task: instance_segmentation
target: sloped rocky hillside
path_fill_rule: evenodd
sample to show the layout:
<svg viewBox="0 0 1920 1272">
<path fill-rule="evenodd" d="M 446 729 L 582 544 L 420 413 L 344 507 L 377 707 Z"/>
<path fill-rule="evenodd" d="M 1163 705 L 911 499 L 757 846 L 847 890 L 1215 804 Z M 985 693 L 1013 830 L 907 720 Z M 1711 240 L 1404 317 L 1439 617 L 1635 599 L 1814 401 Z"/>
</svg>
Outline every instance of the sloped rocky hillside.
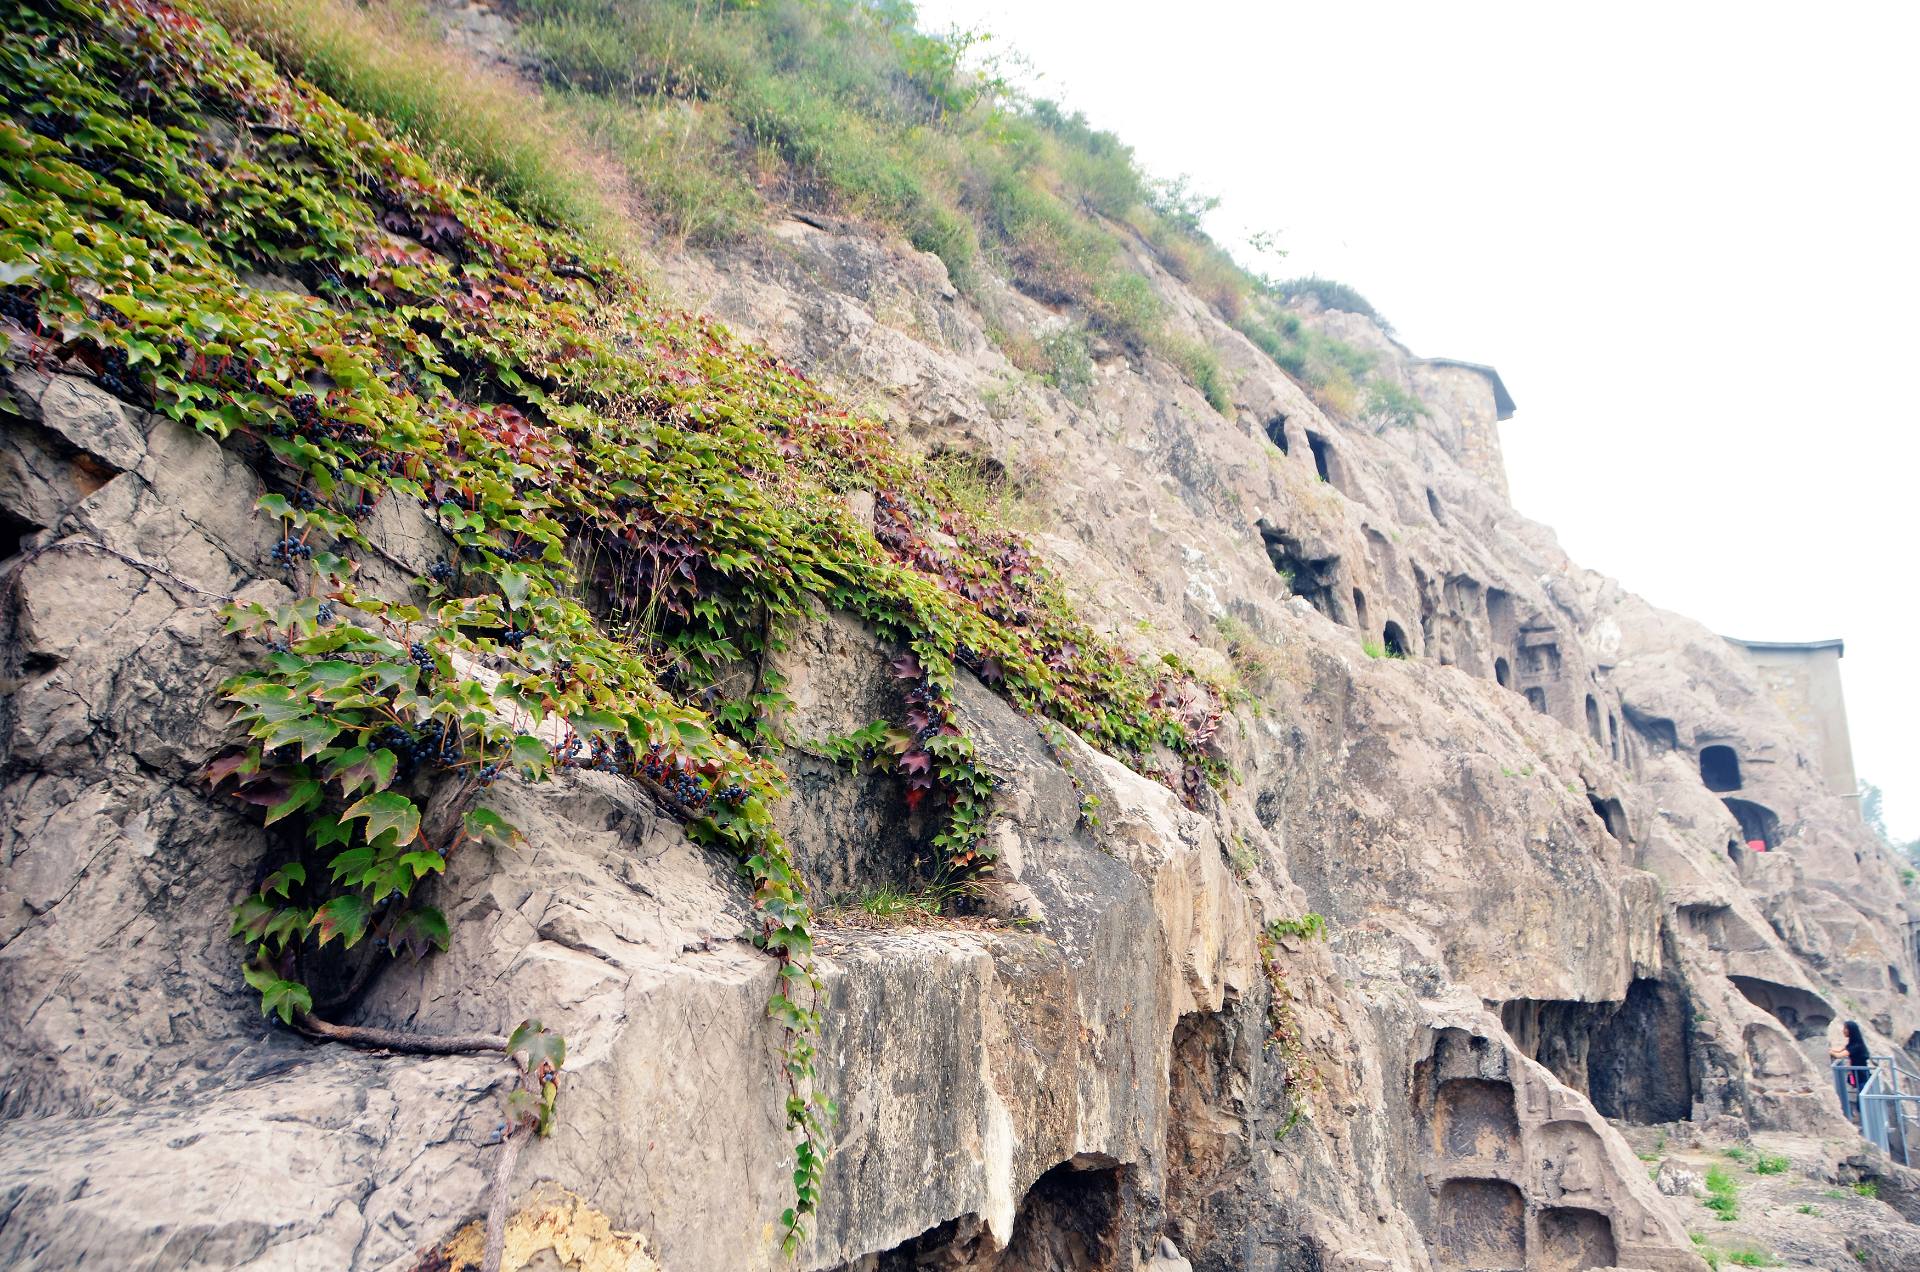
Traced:
<svg viewBox="0 0 1920 1272">
<path fill-rule="evenodd" d="M 1920 1267 L 1919 1188 L 1840 1119 L 1826 1066 L 1828 1022 L 1858 1018 L 1882 1051 L 1920 1032 L 1906 885 L 1735 646 L 1579 567 L 1507 504 L 1496 436 L 1504 389 L 1480 367 L 1415 358 L 1365 316 L 1302 304 L 1292 320 L 1371 354 L 1375 376 L 1424 405 L 1400 423 L 1325 408 L 1140 235 L 1114 229 L 1165 322 L 1157 344 L 1090 324 L 1084 376 L 1038 376 L 1008 358 L 1087 321 L 1077 302 L 982 262 L 962 290 L 943 258 L 870 221 L 805 211 L 712 243 L 660 242 L 646 287 L 613 254 L 525 218 L 230 37 L 201 10 L 145 0 L 39 0 L 12 10 L 0 72 L 0 267 L 6 376 L 0 466 L 6 737 L 0 815 L 0 1254 L 15 1267 L 749 1270 L 1701 1269 L 1723 1242 L 1662 1156 L 1791 1131 L 1808 1149 L 1793 1171 L 1880 1189 L 1820 1218 L 1819 1250 L 1877 1270 Z M 475 75 L 535 91 L 511 10 L 441 8 Z M 1701 771 L 1708 746 L 1736 753 L 1739 801 L 1770 816 L 1765 854 Z"/>
</svg>

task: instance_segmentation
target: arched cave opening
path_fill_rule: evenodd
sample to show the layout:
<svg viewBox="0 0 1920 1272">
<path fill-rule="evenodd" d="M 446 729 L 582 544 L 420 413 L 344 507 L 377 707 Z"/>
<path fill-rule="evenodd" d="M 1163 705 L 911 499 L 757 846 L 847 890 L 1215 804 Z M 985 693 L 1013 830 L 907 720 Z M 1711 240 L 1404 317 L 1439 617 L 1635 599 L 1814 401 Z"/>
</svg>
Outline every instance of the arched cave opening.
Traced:
<svg viewBox="0 0 1920 1272">
<path fill-rule="evenodd" d="M 1709 790 L 1719 793 L 1739 790 L 1742 784 L 1738 755 L 1731 747 L 1724 745 L 1711 745 L 1702 749 L 1699 756 L 1699 766 L 1702 780 Z"/>
<path fill-rule="evenodd" d="M 1691 1003 L 1680 986 L 1649 978 L 1633 979 L 1623 1001 L 1594 1003 L 1566 1000 L 1512 1000 L 1500 1005 L 1501 1023 L 1516 1046 L 1554 1073 L 1564 1083 L 1584 1092 L 1603 1116 L 1643 1125 L 1690 1119 L 1696 1085 L 1691 1040 Z"/>
<path fill-rule="evenodd" d="M 945 1222 L 894 1248 L 835 1268 L 831 1272 L 908 1272 L 935 1267 L 948 1268 L 1046 1269 L 1050 1272 L 1100 1272 L 1120 1266 L 1136 1215 L 1129 1213 L 1136 1205 L 1127 1167 L 1084 1165 L 1076 1159 L 1056 1165 L 1038 1178 L 1019 1204 L 1009 1245 L 999 1254 L 986 1224 L 974 1213 Z"/>
<path fill-rule="evenodd" d="M 1512 675 L 1510 663 L 1505 657 L 1496 657 L 1494 664 L 1494 674 L 1497 684 L 1503 687 L 1512 687 Z"/>
<path fill-rule="evenodd" d="M 1538 686 L 1525 688 L 1524 694 L 1530 705 L 1538 712 L 1542 714 L 1548 714 L 1548 701 L 1545 689 Z"/>
<path fill-rule="evenodd" d="M 1388 656 L 1398 658 L 1409 657 L 1409 650 L 1404 632 L 1396 622 L 1388 621 L 1384 626 L 1382 632 L 1382 644 Z"/>
<path fill-rule="evenodd" d="M 1610 712 L 1607 717 L 1608 727 L 1608 738 L 1611 757 L 1616 762 L 1621 759 L 1619 724 L 1618 717 Z"/>
<path fill-rule="evenodd" d="M 1434 489 L 1430 487 L 1425 491 L 1430 512 L 1435 522 L 1442 525 L 1446 525 L 1446 520 L 1442 512 L 1442 506 Z"/>
<path fill-rule="evenodd" d="M 1370 627 L 1366 599 L 1363 591 L 1355 587 L 1352 592 L 1352 596 L 1356 617 L 1356 625 L 1363 631 Z"/>
<path fill-rule="evenodd" d="M 1771 851 L 1778 847 L 1780 836 L 1780 824 L 1777 815 L 1765 807 L 1751 801 L 1726 797 L 1722 802 L 1733 815 L 1739 824 L 1742 840 L 1748 848 L 1760 851 Z"/>
<path fill-rule="evenodd" d="M 1289 453 L 1289 445 L 1287 431 L 1287 417 L 1283 414 L 1276 414 L 1265 424 L 1265 433 L 1283 455 Z"/>
<path fill-rule="evenodd" d="M 1597 701 L 1591 693 L 1585 697 L 1585 713 L 1588 730 L 1591 737 L 1597 743 L 1604 741 L 1601 729 L 1601 718 Z"/>
</svg>

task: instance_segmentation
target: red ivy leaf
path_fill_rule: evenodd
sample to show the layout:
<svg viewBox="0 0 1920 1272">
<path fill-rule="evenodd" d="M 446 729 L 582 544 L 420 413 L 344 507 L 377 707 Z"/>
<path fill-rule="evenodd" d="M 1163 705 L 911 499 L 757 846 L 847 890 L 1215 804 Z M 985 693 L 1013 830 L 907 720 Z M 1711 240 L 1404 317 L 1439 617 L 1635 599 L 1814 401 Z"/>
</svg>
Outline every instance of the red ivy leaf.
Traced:
<svg viewBox="0 0 1920 1272">
<path fill-rule="evenodd" d="M 208 767 L 204 775 L 210 786 L 216 790 L 228 778 L 234 775 L 247 761 L 249 757 L 246 751 L 215 760 Z"/>
</svg>

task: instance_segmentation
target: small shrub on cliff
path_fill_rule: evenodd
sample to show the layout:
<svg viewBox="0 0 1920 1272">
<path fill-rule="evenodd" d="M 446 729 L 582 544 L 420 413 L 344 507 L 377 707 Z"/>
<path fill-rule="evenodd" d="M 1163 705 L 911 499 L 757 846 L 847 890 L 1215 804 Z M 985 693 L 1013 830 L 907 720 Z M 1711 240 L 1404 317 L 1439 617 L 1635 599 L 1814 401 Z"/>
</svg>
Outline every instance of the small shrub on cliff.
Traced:
<svg viewBox="0 0 1920 1272">
<path fill-rule="evenodd" d="M 1722 1167 L 1715 1165 L 1708 1169 L 1704 1180 L 1708 1195 L 1702 1203 L 1722 1221 L 1732 1221 L 1738 1218 L 1738 1181 Z"/>
<path fill-rule="evenodd" d="M 1296 918 L 1281 918 L 1270 921 L 1264 928 L 1269 939 L 1291 938 L 1305 940 L 1325 939 L 1328 933 L 1327 920 L 1317 912 L 1309 911 Z"/>
<path fill-rule="evenodd" d="M 1347 284 L 1313 275 L 1282 281 L 1274 289 L 1283 299 L 1290 300 L 1311 298 L 1327 309 L 1355 313 L 1371 319 L 1383 330 L 1391 333 L 1392 327 L 1356 289 Z"/>
<path fill-rule="evenodd" d="M 1755 1174 L 1768 1175 L 1785 1173 L 1790 1168 L 1790 1161 L 1785 1155 L 1758 1153 L 1752 1162 L 1750 1168 Z"/>
<path fill-rule="evenodd" d="M 1080 403 L 1086 402 L 1095 382 L 1095 370 L 1091 355 L 1091 347 L 1085 328 L 1075 325 L 1061 328 L 1042 337 L 1038 345 L 1044 358 L 1046 380 L 1071 400 Z"/>
</svg>

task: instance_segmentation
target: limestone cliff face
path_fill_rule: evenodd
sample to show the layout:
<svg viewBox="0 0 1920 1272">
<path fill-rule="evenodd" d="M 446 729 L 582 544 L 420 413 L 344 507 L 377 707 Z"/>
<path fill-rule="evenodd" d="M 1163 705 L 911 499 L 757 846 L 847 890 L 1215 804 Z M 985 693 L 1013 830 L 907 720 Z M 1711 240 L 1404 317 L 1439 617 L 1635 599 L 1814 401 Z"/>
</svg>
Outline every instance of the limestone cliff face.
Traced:
<svg viewBox="0 0 1920 1272">
<path fill-rule="evenodd" d="M 829 996 L 823 1070 L 840 1112 L 810 1269 L 1701 1268 L 1683 1226 L 1614 1125 L 1705 1121 L 1846 1136 L 1825 1071 L 1826 1023 L 1856 1017 L 1884 1050 L 1920 1030 L 1901 881 L 1734 648 L 1576 565 L 1506 502 L 1477 373 L 1417 363 L 1381 336 L 1374 342 L 1435 413 L 1383 436 L 1338 422 L 1143 253 L 1161 296 L 1234 375 L 1233 410 L 1218 413 L 1169 366 L 1101 348 L 1084 402 L 1024 378 L 996 350 L 987 328 L 1045 334 L 1060 315 L 991 279 L 965 300 L 937 260 L 862 230 L 785 220 L 749 245 L 662 261 L 674 293 L 891 419 L 912 446 L 965 453 L 1006 478 L 1080 602 L 1123 640 L 1218 668 L 1246 689 L 1217 742 L 1233 780 L 1194 801 L 1024 717 L 976 683 L 958 699 L 999 787 L 990 832 L 1000 860 L 980 917 L 909 930 L 830 927 L 818 946 Z M 5 375 L 21 421 L 0 444 L 9 677 L 0 819 L 0 1197 L 0 1253 L 16 1267 L 370 1268 L 470 1266 L 501 1086 L 497 1059 L 393 1057 L 310 1043 L 262 1022 L 224 936 L 228 903 L 251 886 L 271 834 L 196 780 L 226 742 L 214 687 L 248 656 L 222 633 L 222 599 L 275 594 L 271 527 L 251 511 L 263 485 L 244 455 L 114 399 L 88 378 L 11 361 Z M 444 1033 L 495 1029 L 537 1008 L 571 1045 L 559 1128 L 520 1158 L 509 1265 L 727 1272 L 782 1266 L 775 1229 L 791 1171 L 765 1005 L 775 966 L 742 939 L 750 903 L 735 870 L 616 777 L 589 773 L 496 793 L 525 847 L 457 858 L 435 887 L 460 936 L 449 953 L 388 970 L 355 1004 L 355 1023 Z M 885 779 L 855 776 L 794 750 L 784 822 L 821 890 L 908 878 L 917 829 Z M 886 714 L 891 650 L 849 616 L 828 614 L 788 643 L 791 739 L 821 738 Z M 370 524 L 394 595 L 444 547 L 420 509 L 385 503 Z M 1699 756 L 1710 745 L 1738 753 L 1740 788 L 1708 790 Z M 1729 797 L 1767 812 L 1773 851 L 1752 853 Z M 1311 910 L 1327 916 L 1327 939 L 1262 929 Z"/>
</svg>

